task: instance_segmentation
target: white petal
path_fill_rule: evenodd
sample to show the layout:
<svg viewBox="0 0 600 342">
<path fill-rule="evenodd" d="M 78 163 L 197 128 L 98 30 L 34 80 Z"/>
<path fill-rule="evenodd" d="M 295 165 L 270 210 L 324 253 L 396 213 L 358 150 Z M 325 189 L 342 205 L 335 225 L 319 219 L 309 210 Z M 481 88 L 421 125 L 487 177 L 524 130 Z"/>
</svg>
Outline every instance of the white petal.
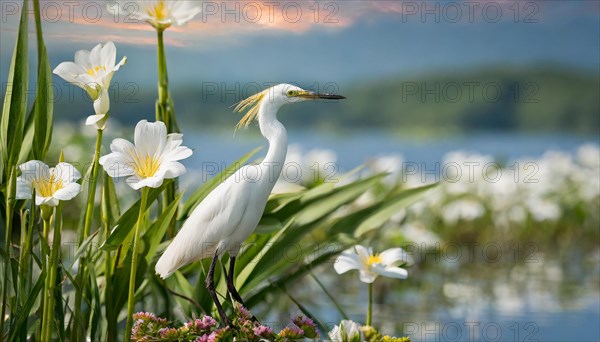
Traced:
<svg viewBox="0 0 600 342">
<path fill-rule="evenodd" d="M 384 265 L 376 264 L 372 265 L 371 269 L 378 274 L 382 275 L 382 276 L 401 279 L 405 279 L 408 277 L 408 273 L 405 269 L 397 267 L 385 267 Z"/>
<path fill-rule="evenodd" d="M 77 183 L 70 183 L 65 186 L 61 189 L 57 190 L 53 195 L 54 198 L 60 200 L 65 201 L 70 200 L 77 196 L 80 192 L 80 185 Z"/>
<path fill-rule="evenodd" d="M 52 197 L 45 197 L 37 196 L 36 194 L 36 205 L 40 206 L 41 205 L 47 205 L 53 207 L 57 206 L 59 204 L 59 200 Z"/>
<path fill-rule="evenodd" d="M 93 67 L 102 66 L 101 51 L 102 53 L 102 44 L 97 44 L 90 52 L 90 58 L 91 66 Z"/>
<path fill-rule="evenodd" d="M 75 63 L 71 62 L 63 62 L 56 67 L 53 71 L 53 73 L 64 79 L 66 81 L 83 88 L 83 84 L 79 80 L 78 75 L 85 74 L 85 70 L 79 65 Z"/>
<path fill-rule="evenodd" d="M 385 266 L 390 266 L 394 265 L 399 262 L 406 263 L 410 260 L 410 258 L 405 251 L 401 248 L 391 248 L 384 251 L 379 255 L 382 260 L 382 264 L 387 265 Z"/>
<path fill-rule="evenodd" d="M 90 56 L 90 51 L 86 50 L 80 50 L 75 53 L 75 55 L 74 60 L 76 64 L 80 66 L 81 67 L 83 72 L 82 72 L 78 74 L 82 74 L 84 73 L 88 70 L 95 67 L 93 66 Z"/>
<path fill-rule="evenodd" d="M 165 161 L 176 161 L 184 159 L 190 157 L 193 153 L 193 151 L 187 147 L 183 146 L 179 146 L 172 150 L 168 151 L 167 151 L 163 154 L 161 158 Z"/>
<path fill-rule="evenodd" d="M 156 177 L 162 175 L 162 178 L 170 179 L 179 177 L 180 176 L 186 173 L 186 169 L 184 165 L 178 162 L 166 162 L 168 163 L 163 163 L 159 168 L 156 173 Z M 165 170 L 160 170 L 163 169 Z"/>
<path fill-rule="evenodd" d="M 22 173 L 21 176 L 25 179 L 30 181 L 38 179 L 48 179 L 50 176 L 50 170 L 48 166 L 44 163 L 40 161 L 36 160 L 32 160 L 18 166 Z"/>
<path fill-rule="evenodd" d="M 167 130 L 165 124 L 161 121 L 150 123 L 145 120 L 141 120 L 136 126 L 134 136 L 134 143 L 139 154 L 143 156 L 154 156 L 157 151 L 162 151 L 166 143 Z"/>
<path fill-rule="evenodd" d="M 120 62 L 116 65 L 114 67 L 112 70 L 114 72 L 119 70 L 121 66 L 125 65 L 127 62 L 127 57 L 123 57 Z"/>
<path fill-rule="evenodd" d="M 171 133 L 167 135 L 167 142 L 165 148 L 167 150 L 175 149 L 176 147 L 180 146 L 183 142 L 183 134 L 177 133 Z"/>
<path fill-rule="evenodd" d="M 82 177 L 80 173 L 73 165 L 63 162 L 56 165 L 53 169 L 55 176 L 62 180 L 64 184 L 75 182 Z"/>
<path fill-rule="evenodd" d="M 339 274 L 342 274 L 348 271 L 361 268 L 361 265 L 356 254 L 344 252 L 337 258 L 334 267 L 335 271 Z"/>
<path fill-rule="evenodd" d="M 115 67 L 116 57 L 116 47 L 113 42 L 109 41 L 102 48 L 100 58 L 101 56 L 101 65 L 105 66 L 106 68 L 111 70 Z"/>
<path fill-rule="evenodd" d="M 135 149 L 134 145 L 129 141 L 121 138 L 117 138 L 112 141 L 112 142 L 110 146 L 111 151 L 114 152 L 120 152 L 129 155 L 131 151 Z"/>
<path fill-rule="evenodd" d="M 101 122 L 106 116 L 106 114 L 102 114 L 98 115 L 91 115 L 87 117 L 85 124 L 86 125 L 90 126 L 95 125 L 97 129 L 104 129 L 106 125 L 105 122 Z"/>
<path fill-rule="evenodd" d="M 359 277 L 362 282 L 367 283 L 373 283 L 376 278 L 377 278 L 378 274 L 373 272 L 371 272 L 368 270 L 362 269 L 358 272 L 360 272 L 360 276 Z"/>
<path fill-rule="evenodd" d="M 114 152 L 107 155 L 103 156 L 99 159 L 99 164 L 102 165 L 105 171 L 110 177 L 115 178 L 129 176 L 134 175 L 134 170 L 133 166 L 134 164 L 129 155 L 119 152 Z"/>
<path fill-rule="evenodd" d="M 200 7 L 193 1 L 180 0 L 182 1 L 177 1 L 173 2 L 173 6 L 171 12 L 171 16 L 175 22 L 176 25 L 180 26 L 186 23 L 193 18 L 202 11 L 201 5 Z"/>
<path fill-rule="evenodd" d="M 96 115 L 104 115 L 108 113 L 110 108 L 110 101 L 107 87 L 103 87 L 100 92 L 100 96 L 95 100 L 93 104 Z"/>
<path fill-rule="evenodd" d="M 25 179 L 25 178 L 21 177 L 17 177 L 16 184 L 16 199 L 31 199 L 32 190 L 31 185 L 31 181 Z"/>
<path fill-rule="evenodd" d="M 355 245 L 353 248 L 361 261 L 364 262 L 373 254 L 372 248 L 368 248 L 361 245 Z"/>
<path fill-rule="evenodd" d="M 124 16 L 126 15 L 130 18 L 139 20 L 143 21 L 149 19 L 146 9 L 151 3 L 148 1 L 112 1 L 108 6 L 110 12 L 114 15 L 120 15 Z"/>
<path fill-rule="evenodd" d="M 138 176 L 137 175 L 133 175 L 126 180 L 126 182 L 132 189 L 137 190 L 141 189 L 143 187 L 157 188 L 161 186 L 163 182 L 163 178 L 161 177 L 151 177 L 142 179 Z"/>
</svg>

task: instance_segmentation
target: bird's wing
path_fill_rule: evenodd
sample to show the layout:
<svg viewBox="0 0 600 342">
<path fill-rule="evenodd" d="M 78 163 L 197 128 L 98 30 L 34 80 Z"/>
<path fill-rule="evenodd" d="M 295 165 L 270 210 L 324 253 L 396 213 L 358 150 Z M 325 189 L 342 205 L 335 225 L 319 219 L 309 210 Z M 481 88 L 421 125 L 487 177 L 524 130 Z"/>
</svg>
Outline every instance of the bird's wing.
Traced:
<svg viewBox="0 0 600 342">
<path fill-rule="evenodd" d="M 235 173 L 211 192 L 192 212 L 177 235 L 156 264 L 156 272 L 165 279 L 179 268 L 193 261 L 212 256 L 221 242 L 232 235 L 241 222 L 251 197 L 252 184 L 236 177 Z"/>
</svg>

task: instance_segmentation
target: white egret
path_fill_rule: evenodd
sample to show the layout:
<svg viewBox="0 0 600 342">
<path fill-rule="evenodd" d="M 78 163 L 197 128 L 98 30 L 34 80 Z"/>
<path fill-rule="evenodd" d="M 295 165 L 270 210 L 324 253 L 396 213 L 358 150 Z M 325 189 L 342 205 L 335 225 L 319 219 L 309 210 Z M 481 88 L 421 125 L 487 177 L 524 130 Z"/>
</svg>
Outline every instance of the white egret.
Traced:
<svg viewBox="0 0 600 342">
<path fill-rule="evenodd" d="M 243 301 L 232 282 L 236 258 L 244 241 L 249 237 L 256 227 L 263 213 L 269 196 L 283 168 L 287 151 L 287 131 L 276 115 L 279 109 L 286 104 L 315 99 L 344 99 L 343 96 L 311 92 L 289 84 L 280 84 L 252 96 L 240 102 L 234 109 L 239 112 L 247 111 L 236 127 L 246 127 L 257 118 L 262 135 L 269 141 L 269 148 L 266 156 L 260 164 L 242 167 L 212 191 L 192 212 L 174 239 L 157 262 L 155 270 L 162 278 L 166 278 L 180 268 L 194 261 L 213 257 L 206 280 L 206 285 L 224 324 L 231 325 L 217 297 L 214 282 L 214 272 L 217 259 L 227 251 L 230 257 L 230 263 L 226 281 L 228 290 L 234 299 L 243 305 Z"/>
</svg>

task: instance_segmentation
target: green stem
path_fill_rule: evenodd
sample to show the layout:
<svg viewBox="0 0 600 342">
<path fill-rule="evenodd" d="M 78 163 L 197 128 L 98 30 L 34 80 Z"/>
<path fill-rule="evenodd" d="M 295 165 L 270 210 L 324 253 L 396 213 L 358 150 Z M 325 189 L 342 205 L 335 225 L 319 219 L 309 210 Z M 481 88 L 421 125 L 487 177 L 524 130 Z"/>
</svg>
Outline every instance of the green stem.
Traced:
<svg viewBox="0 0 600 342">
<path fill-rule="evenodd" d="M 156 108 L 156 120 L 164 121 L 168 133 L 174 132 L 177 130 L 170 96 L 168 88 L 168 76 L 167 65 L 163 34 L 165 30 L 157 29 L 157 36 L 158 45 L 157 52 L 158 74 L 158 98 Z M 169 205 L 175 199 L 177 191 L 177 183 L 176 180 L 167 186 L 161 197 L 161 212 L 166 209 Z M 173 237 L 175 232 L 175 219 L 177 216 L 177 212 L 168 224 L 167 234 L 169 237 Z"/>
<path fill-rule="evenodd" d="M 87 202 L 83 233 L 79 238 L 79 244 L 83 243 L 84 240 L 88 237 L 91 226 L 91 223 L 93 218 L 95 199 L 96 188 L 98 175 L 99 161 L 101 150 L 102 138 L 103 134 L 103 130 L 99 129 L 98 128 L 97 133 L 95 148 L 95 152 L 92 167 L 92 171 L 91 178 L 89 181 Z"/>
<path fill-rule="evenodd" d="M 52 214 L 48 215 L 48 206 L 42 206 L 42 210 L 43 228 L 42 235 L 40 240 L 41 250 L 41 259 L 42 273 L 46 278 L 48 274 L 47 264 L 48 262 L 48 234 L 50 222 L 51 215 Z M 46 295 L 45 295 L 48 291 L 48 282 L 45 281 L 43 296 L 40 307 L 40 312 L 42 312 L 42 329 L 40 337 L 41 340 L 45 335 L 45 331 L 46 325 L 44 324 L 46 317 L 46 309 L 48 305 L 48 299 Z"/>
<path fill-rule="evenodd" d="M 41 22 L 40 9 L 39 0 L 34 0 L 33 2 L 35 19 L 36 35 L 37 39 L 38 53 L 38 69 L 41 64 L 41 54 L 39 49 L 44 45 L 43 38 Z"/>
<path fill-rule="evenodd" d="M 29 292 L 32 279 L 31 274 L 31 270 L 32 258 L 31 260 L 33 241 L 33 229 L 35 218 L 35 191 L 32 191 L 32 199 L 30 209 L 23 214 L 22 222 L 21 245 L 21 252 L 19 264 L 19 273 L 20 285 L 19 289 L 21 293 L 22 305 L 25 304 L 26 298 L 26 294 Z"/>
<path fill-rule="evenodd" d="M 134 234 L 134 238 L 131 263 L 128 297 L 127 316 L 125 334 L 125 341 L 129 341 L 131 336 L 132 323 L 133 323 L 132 317 L 135 303 L 135 285 L 138 256 L 139 242 L 146 206 L 148 194 L 148 187 L 143 187 L 141 193 L 140 208 Z"/>
<path fill-rule="evenodd" d="M 62 225 L 62 205 L 60 202 L 55 210 L 54 217 L 54 230 L 52 247 L 49 260 L 48 269 L 48 273 L 46 279 L 47 285 L 46 283 L 47 290 L 46 294 L 48 306 L 44 309 L 46 316 L 44 320 L 43 319 L 44 327 L 43 341 L 51 341 L 53 331 L 52 327 L 54 319 L 55 305 L 55 296 L 57 273 L 58 263 L 60 256 Z"/>
<path fill-rule="evenodd" d="M 158 49 L 157 50 L 158 72 L 158 98 L 156 114 L 156 120 L 165 122 L 168 132 L 171 132 L 171 128 L 169 124 L 168 109 L 168 78 L 166 58 L 163 35 L 164 30 L 157 30 Z"/>
<path fill-rule="evenodd" d="M 366 320 L 366 326 L 371 326 L 372 320 L 372 314 L 373 294 L 373 283 L 369 283 L 368 286 L 368 293 L 369 291 L 368 298 L 368 308 Z"/>
<path fill-rule="evenodd" d="M 112 274 L 112 267 L 113 267 L 111 251 L 107 250 L 105 253 L 105 280 L 106 284 L 105 291 L 105 308 L 107 324 L 106 341 L 116 341 L 118 335 L 117 324 L 117 319 L 114 308 Z M 110 235 L 110 225 L 112 217 L 109 207 L 110 203 L 110 199 L 108 194 L 109 184 L 106 182 L 112 182 L 112 181 L 105 172 L 103 175 L 102 201 L 101 208 L 102 228 L 104 231 L 106 240 Z"/>
<path fill-rule="evenodd" d="M 99 165 L 99 161 L 103 134 L 103 130 L 99 129 L 97 131 L 94 157 L 92 164 L 92 170 L 88 185 L 88 193 L 84 220 L 83 231 L 80 232 L 78 245 L 81 245 L 89 235 L 94 214 L 95 200 Z M 76 290 L 74 309 L 74 314 L 75 320 L 80 321 L 73 324 L 73 329 L 79 333 L 76 335 L 72 335 L 76 341 L 84 339 L 85 333 L 85 324 L 79 320 L 81 320 L 81 309 L 83 294 L 85 291 L 85 275 L 87 264 L 86 258 L 88 253 L 82 253 L 80 258 L 78 271 L 76 276 L 76 280 L 79 286 Z"/>
<path fill-rule="evenodd" d="M 16 169 L 14 166 L 10 172 L 9 181 L 6 194 L 6 213 L 5 236 L 5 250 L 6 256 L 4 266 L 3 286 L 2 293 L 2 306 L 0 320 L 0 338 L 4 333 L 4 322 L 6 315 L 6 308 L 8 304 L 8 292 L 9 285 L 11 249 L 11 239 L 13 216 L 13 212 L 15 203 L 16 181 Z"/>
</svg>

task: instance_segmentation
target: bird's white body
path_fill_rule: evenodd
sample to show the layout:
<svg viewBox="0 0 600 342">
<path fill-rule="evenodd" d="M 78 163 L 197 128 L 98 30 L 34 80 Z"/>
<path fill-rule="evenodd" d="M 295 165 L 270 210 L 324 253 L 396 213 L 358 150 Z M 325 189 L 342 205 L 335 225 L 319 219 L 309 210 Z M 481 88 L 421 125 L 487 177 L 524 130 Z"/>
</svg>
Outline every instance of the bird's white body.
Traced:
<svg viewBox="0 0 600 342">
<path fill-rule="evenodd" d="M 233 257 L 237 256 L 242 244 L 251 234 L 259 223 L 269 196 L 283 168 L 287 151 L 287 131 L 277 119 L 276 114 L 280 107 L 287 103 L 292 102 L 283 95 L 290 89 L 302 89 L 289 85 L 282 84 L 273 88 L 270 97 L 262 100 L 258 112 L 258 119 L 262 135 L 269 141 L 269 149 L 262 163 L 244 166 L 228 178 L 210 193 L 193 211 L 177 235 L 156 264 L 155 270 L 163 278 L 168 277 L 178 269 L 194 261 L 228 252 Z"/>
</svg>

